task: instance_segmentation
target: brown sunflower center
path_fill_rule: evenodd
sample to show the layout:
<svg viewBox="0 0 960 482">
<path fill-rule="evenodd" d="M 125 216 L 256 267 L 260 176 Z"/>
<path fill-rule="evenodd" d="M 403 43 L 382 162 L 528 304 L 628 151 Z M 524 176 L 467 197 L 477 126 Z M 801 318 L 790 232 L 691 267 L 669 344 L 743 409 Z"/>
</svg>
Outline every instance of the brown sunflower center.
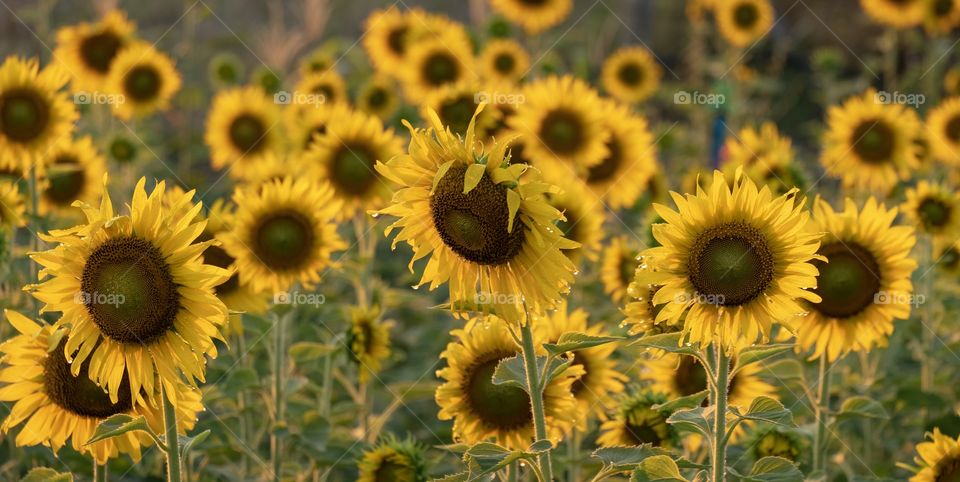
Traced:
<svg viewBox="0 0 960 482">
<path fill-rule="evenodd" d="M 369 91 L 367 97 L 367 102 L 369 106 L 376 109 L 384 106 L 388 103 L 389 97 L 388 93 L 385 89 L 379 88 L 374 88 Z"/>
<path fill-rule="evenodd" d="M 748 303 L 763 293 L 773 279 L 775 267 L 773 255 L 764 235 L 757 229 L 743 222 L 729 222 L 706 230 L 698 236 L 690 251 L 687 268 L 690 281 L 702 297 L 702 302 L 725 306 L 735 306 Z"/>
<path fill-rule="evenodd" d="M 236 259 L 231 256 L 220 246 L 208 246 L 203 253 L 203 263 L 225 269 L 232 267 Z M 239 277 L 238 273 L 234 273 L 228 280 L 215 287 L 215 291 L 218 296 L 227 295 L 234 292 L 239 286 Z"/>
<path fill-rule="evenodd" d="M 955 2 L 952 0 L 935 0 L 932 6 L 932 10 L 935 16 L 939 18 L 948 16 L 953 10 L 955 6 Z"/>
<path fill-rule="evenodd" d="M 948 121 L 944 129 L 946 135 L 950 141 L 956 143 L 960 143 L 960 115 L 955 116 Z"/>
<path fill-rule="evenodd" d="M 312 93 L 316 95 L 322 96 L 324 103 L 333 103 L 337 101 L 336 94 L 333 86 L 327 83 L 321 83 L 313 87 Z"/>
<path fill-rule="evenodd" d="M 244 153 L 253 152 L 257 152 L 265 145 L 264 138 L 266 134 L 266 127 L 260 118 L 252 114 L 240 114 L 231 122 L 228 133 L 231 142 L 236 149 Z"/>
<path fill-rule="evenodd" d="M 952 211 L 952 207 L 940 199 L 930 197 L 923 200 L 919 205 L 917 209 L 917 214 L 925 228 L 940 228 L 948 224 L 951 218 Z"/>
<path fill-rule="evenodd" d="M 38 92 L 28 88 L 15 88 L 0 94 L 0 133 L 17 142 L 25 143 L 33 140 L 42 135 L 50 120 L 50 106 Z"/>
<path fill-rule="evenodd" d="M 455 81 L 460 76 L 460 67 L 456 58 L 450 52 L 444 51 L 439 51 L 433 53 L 426 58 L 422 66 L 423 78 L 430 86 L 437 87 Z"/>
<path fill-rule="evenodd" d="M 132 408 L 129 380 L 125 373 L 122 379 L 118 392 L 118 402 L 112 403 L 106 391 L 89 378 L 88 370 L 91 357 L 85 359 L 77 376 L 71 374 L 71 364 L 67 362 L 63 351 L 67 340 L 63 339 L 55 349 L 47 355 L 43 363 L 44 374 L 43 378 L 44 392 L 57 406 L 80 417 L 103 419 L 117 414 L 129 412 Z"/>
<path fill-rule="evenodd" d="M 495 55 L 493 64 L 496 71 L 502 74 L 509 74 L 513 73 L 517 62 L 513 55 L 505 52 Z"/>
<path fill-rule="evenodd" d="M 162 83 L 162 79 L 159 73 L 154 67 L 147 65 L 141 65 L 134 68 L 127 73 L 124 78 L 124 92 L 133 99 L 140 102 L 149 101 L 155 99 L 158 95 L 160 91 Z"/>
<path fill-rule="evenodd" d="M 530 398 L 523 389 L 515 386 L 494 384 L 492 380 L 496 368 L 500 361 L 515 355 L 512 353 L 500 353 L 488 360 L 479 363 L 470 370 L 466 377 L 467 381 L 466 394 L 471 409 L 484 423 L 505 430 L 520 428 L 532 424 Z"/>
<path fill-rule="evenodd" d="M 664 416 L 659 412 L 648 406 L 636 406 L 627 414 L 624 427 L 627 435 L 637 445 L 650 444 L 655 447 L 660 447 L 667 441 L 668 433 L 668 428 Z"/>
<path fill-rule="evenodd" d="M 316 242 L 314 231 L 310 222 L 303 214 L 290 210 L 285 210 L 267 214 L 260 219 L 253 231 L 253 250 L 261 262 L 272 269 L 281 270 L 288 270 L 300 268 L 307 261 L 311 258 Z"/>
<path fill-rule="evenodd" d="M 576 113 L 563 109 L 557 109 L 548 113 L 543 120 L 539 130 L 539 136 L 549 149 L 558 154 L 571 154 L 576 152 L 582 145 L 584 141 L 584 132 L 585 126 L 582 120 Z"/>
<path fill-rule="evenodd" d="M 635 255 L 631 253 L 625 253 L 625 255 L 621 258 L 619 266 L 620 279 L 622 284 L 626 287 L 633 281 L 636 269 L 638 266 L 638 262 Z"/>
<path fill-rule="evenodd" d="M 743 29 L 748 29 L 753 27 L 759 19 L 760 15 L 756 5 L 748 2 L 745 2 L 740 4 L 734 9 L 733 16 L 734 21 L 737 26 Z"/>
<path fill-rule="evenodd" d="M 86 176 L 82 167 L 73 156 L 65 156 L 56 159 L 46 175 L 48 183 L 44 193 L 44 198 L 57 205 L 63 206 L 71 204 L 74 200 L 78 199 L 84 188 Z"/>
<path fill-rule="evenodd" d="M 854 130 L 852 137 L 853 149 L 861 159 L 869 163 L 878 164 L 890 161 L 894 151 L 895 145 L 894 131 L 885 121 L 877 119 L 864 121 Z"/>
<path fill-rule="evenodd" d="M 88 37 L 82 40 L 80 47 L 80 55 L 85 65 L 91 69 L 101 74 L 107 74 L 111 63 L 123 45 L 123 40 L 112 32 L 105 31 Z"/>
<path fill-rule="evenodd" d="M 936 474 L 935 482 L 960 482 L 960 457 L 952 456 L 948 456 L 939 462 L 936 467 Z"/>
<path fill-rule="evenodd" d="M 354 196 L 362 196 L 371 190 L 377 182 L 374 167 L 377 157 L 367 146 L 358 144 L 351 145 L 341 145 L 334 155 L 331 167 L 331 181 L 339 190 Z"/>
<path fill-rule="evenodd" d="M 872 304 L 881 287 L 881 274 L 879 264 L 870 250 L 854 242 L 834 242 L 821 246 L 818 253 L 827 258 L 828 262 L 814 260 L 813 263 L 819 270 L 815 292 L 823 299 L 820 303 L 811 305 L 814 309 L 827 316 L 835 318 L 846 318 L 857 314 Z"/>
<path fill-rule="evenodd" d="M 455 133 L 461 135 L 465 135 L 477 106 L 474 100 L 473 96 L 461 95 L 446 101 L 440 106 L 438 114 L 444 125 L 446 125 Z"/>
<path fill-rule="evenodd" d="M 624 84 L 630 86 L 636 86 L 642 83 L 644 78 L 644 71 L 639 64 L 632 62 L 627 62 L 620 66 L 620 67 L 617 71 L 617 78 Z"/>
<path fill-rule="evenodd" d="M 608 149 L 608 155 L 598 164 L 589 168 L 587 174 L 587 183 L 596 183 L 611 180 L 617 172 L 623 160 L 622 146 L 619 140 L 613 135 L 606 145 Z"/>
<path fill-rule="evenodd" d="M 755 444 L 755 450 L 759 456 L 759 458 L 771 456 L 780 457 L 793 461 L 797 459 L 799 451 L 795 444 L 789 437 L 774 431 L 770 431 L 762 436 Z"/>
<path fill-rule="evenodd" d="M 399 56 L 403 55 L 406 49 L 406 40 L 408 29 L 406 26 L 401 26 L 388 33 L 387 37 L 387 44 L 390 50 L 395 54 Z"/>
<path fill-rule="evenodd" d="M 173 328 L 175 319 L 181 307 L 180 296 L 169 266 L 160 250 L 148 240 L 132 236 L 108 239 L 91 252 L 83 269 L 81 281 L 82 300 L 90 316 L 105 336 L 122 343 L 145 344 L 161 336 Z"/>
<path fill-rule="evenodd" d="M 110 156 L 115 160 L 119 162 L 128 162 L 134 159 L 136 155 L 136 147 L 127 139 L 123 138 L 114 139 L 110 144 L 109 149 Z"/>
<path fill-rule="evenodd" d="M 416 480 L 416 474 L 411 466 L 388 460 L 384 460 L 376 470 L 374 478 L 375 482 L 403 482 Z"/>
<path fill-rule="evenodd" d="M 500 265 L 508 262 L 518 255 L 524 244 L 524 226 L 518 215 L 514 220 L 513 231 L 507 232 L 509 213 L 506 198 L 506 187 L 493 182 L 487 173 L 483 174 L 477 186 L 467 194 L 462 193 L 467 165 L 455 165 L 450 168 L 438 183 L 430 202 L 434 225 L 443 242 L 458 255 L 472 262 L 484 265 Z"/>
</svg>

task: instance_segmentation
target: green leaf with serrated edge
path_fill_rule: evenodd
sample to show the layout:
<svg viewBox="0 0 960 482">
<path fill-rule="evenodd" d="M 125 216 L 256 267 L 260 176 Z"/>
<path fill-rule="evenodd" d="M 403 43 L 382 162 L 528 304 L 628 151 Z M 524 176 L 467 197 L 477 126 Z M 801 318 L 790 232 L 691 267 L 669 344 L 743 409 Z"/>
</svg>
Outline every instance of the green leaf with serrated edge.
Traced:
<svg viewBox="0 0 960 482">
<path fill-rule="evenodd" d="M 497 385 L 505 385 L 520 388 L 527 392 L 527 380 L 524 363 L 520 356 L 515 356 L 503 359 L 499 362 L 494 372 L 492 382 Z"/>
<path fill-rule="evenodd" d="M 804 369 L 802 363 L 796 359 L 788 358 L 774 361 L 765 365 L 763 372 L 779 380 L 800 380 L 804 379 Z"/>
<path fill-rule="evenodd" d="M 434 482 L 467 482 L 471 480 L 469 472 L 462 472 L 460 473 L 447 475 L 440 478 L 435 478 L 431 480 Z"/>
<path fill-rule="evenodd" d="M 549 343 L 543 345 L 549 354 L 556 356 L 563 353 L 581 350 L 623 340 L 625 338 L 610 336 L 596 336 L 578 332 L 566 332 L 561 335 L 556 343 Z"/>
<path fill-rule="evenodd" d="M 73 482 L 73 477 L 71 473 L 62 473 L 50 468 L 40 467 L 29 471 L 24 478 L 20 479 L 23 482 Z"/>
<path fill-rule="evenodd" d="M 658 447 L 654 447 L 650 444 L 644 444 L 644 445 L 632 447 L 617 447 L 599 448 L 592 453 L 592 457 L 599 459 L 603 465 L 605 471 L 629 471 L 634 469 L 642 461 L 650 457 L 658 455 L 668 455 L 669 451 Z"/>
<path fill-rule="evenodd" d="M 632 346 L 639 346 L 660 349 L 672 353 L 690 355 L 700 357 L 701 355 L 700 351 L 692 345 L 680 342 L 682 335 L 681 333 L 668 333 L 656 335 L 646 336 L 641 337 L 629 344 Z"/>
<path fill-rule="evenodd" d="M 527 452 L 534 454 L 541 454 L 552 449 L 553 445 L 551 441 L 546 439 L 542 439 L 535 442 L 528 448 Z"/>
<path fill-rule="evenodd" d="M 190 452 L 198 445 L 208 438 L 211 432 L 212 431 L 208 429 L 194 436 L 180 436 L 179 438 L 181 449 L 181 454 L 184 456 Z"/>
<path fill-rule="evenodd" d="M 754 399 L 751 403 L 746 413 L 740 414 L 736 412 L 737 416 L 743 420 L 749 420 L 765 422 L 780 425 L 793 426 L 793 416 L 791 412 L 783 406 L 783 404 L 776 400 L 765 396 L 761 396 Z"/>
<path fill-rule="evenodd" d="M 441 450 L 445 450 L 453 453 L 462 454 L 470 449 L 470 445 L 462 443 L 454 443 L 456 444 L 438 445 L 433 447 Z"/>
<path fill-rule="evenodd" d="M 659 455 L 648 458 L 641 462 L 630 478 L 630 482 L 688 482 L 680 473 L 676 463 L 671 457 L 663 455 Z"/>
<path fill-rule="evenodd" d="M 732 468 L 728 468 L 728 472 L 736 477 L 743 482 L 803 482 L 805 479 L 803 474 L 796 466 L 793 462 L 781 457 L 770 456 L 758 460 L 753 466 L 749 475 L 745 475 L 741 474 Z"/>
<path fill-rule="evenodd" d="M 667 419 L 667 423 L 674 425 L 679 430 L 689 432 L 698 433 L 708 438 L 712 437 L 711 421 L 713 408 L 711 407 L 698 407 L 691 409 L 679 410 L 675 412 Z"/>
<path fill-rule="evenodd" d="M 767 360 L 791 350 L 796 346 L 789 344 L 776 344 L 774 345 L 759 345 L 746 347 L 740 350 L 736 358 L 736 365 L 734 369 L 731 373 L 731 376 L 741 369 L 751 364 Z"/>
<path fill-rule="evenodd" d="M 512 451 L 496 444 L 488 442 L 481 442 L 468 449 L 464 456 L 471 467 L 470 471 L 471 479 L 498 471 L 516 461 L 522 459 L 532 460 L 537 454 L 521 451 Z"/>
<path fill-rule="evenodd" d="M 855 418 L 863 418 L 884 420 L 889 419 L 889 415 L 879 402 L 868 397 L 862 396 L 854 396 L 845 400 L 841 405 L 840 409 L 836 415 L 838 420 L 843 420 Z"/>
<path fill-rule="evenodd" d="M 551 365 L 547 376 L 545 380 L 541 381 L 541 386 L 546 387 L 555 379 L 565 373 L 568 368 L 572 365 L 573 358 L 565 359 L 554 358 L 550 360 Z"/>
<path fill-rule="evenodd" d="M 702 406 L 708 395 L 708 390 L 705 390 L 686 396 L 674 399 L 664 403 L 653 405 L 653 409 L 670 413 L 684 409 L 690 409 Z"/>
<path fill-rule="evenodd" d="M 143 416 L 135 417 L 124 414 L 116 414 L 104 420 L 98 424 L 92 437 L 85 443 L 87 445 L 124 434 L 133 431 L 141 431 L 153 433 Z"/>
<path fill-rule="evenodd" d="M 291 357 L 296 363 L 301 364 L 317 360 L 336 351 L 338 347 L 336 345 L 312 342 L 298 342 L 290 345 L 288 352 Z"/>
</svg>

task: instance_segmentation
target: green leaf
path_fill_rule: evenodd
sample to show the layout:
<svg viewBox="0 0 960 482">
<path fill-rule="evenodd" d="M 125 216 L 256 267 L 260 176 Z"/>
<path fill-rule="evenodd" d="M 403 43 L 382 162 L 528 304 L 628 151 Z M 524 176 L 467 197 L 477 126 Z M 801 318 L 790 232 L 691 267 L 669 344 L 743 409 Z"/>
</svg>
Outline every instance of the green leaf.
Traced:
<svg viewBox="0 0 960 482">
<path fill-rule="evenodd" d="M 471 447 L 464 455 L 465 460 L 471 465 L 470 475 L 472 480 L 477 477 L 493 473 L 501 469 L 522 458 L 528 458 L 532 455 L 522 451 L 511 451 L 506 448 L 490 442 L 481 442 Z"/>
<path fill-rule="evenodd" d="M 599 448 L 592 453 L 592 457 L 599 459 L 603 465 L 605 471 L 629 471 L 633 470 L 644 460 L 653 456 L 670 454 L 667 450 L 655 447 L 649 444 L 632 447 L 619 447 Z"/>
<path fill-rule="evenodd" d="M 21 478 L 21 482 L 73 482 L 73 477 L 71 473 L 62 473 L 50 468 L 42 467 L 31 469 L 22 480 Z"/>
<path fill-rule="evenodd" d="M 803 473 L 796 466 L 793 462 L 781 457 L 769 456 L 758 460 L 753 466 L 749 475 L 743 475 L 738 473 L 732 469 L 728 469 L 729 472 L 737 477 L 744 482 L 801 482 L 805 481 Z"/>
<path fill-rule="evenodd" d="M 546 439 L 542 439 L 535 442 L 529 447 L 527 451 L 534 454 L 541 454 L 550 450 L 554 447 L 551 441 Z"/>
<path fill-rule="evenodd" d="M 778 379 L 784 381 L 794 379 L 804 380 L 804 369 L 802 363 L 796 359 L 790 358 L 778 360 L 766 365 L 764 372 Z"/>
<path fill-rule="evenodd" d="M 246 390 L 257 388 L 260 384 L 260 378 L 256 371 L 250 367 L 237 367 L 230 372 L 225 378 L 223 383 L 220 385 L 223 393 L 229 397 L 234 397 L 238 394 Z"/>
<path fill-rule="evenodd" d="M 144 417 L 140 416 L 135 418 L 129 415 L 123 414 L 116 414 L 104 420 L 98 424 L 92 437 L 85 443 L 88 445 L 100 441 L 118 436 L 133 431 L 142 431 L 153 434 Z"/>
<path fill-rule="evenodd" d="M 194 436 L 181 436 L 177 439 L 180 441 L 181 451 L 181 455 L 185 458 L 186 454 L 193 450 L 195 446 L 200 444 L 207 439 L 211 432 L 212 431 L 208 429 Z"/>
<path fill-rule="evenodd" d="M 708 438 L 712 438 L 711 422 L 707 416 L 712 413 L 712 407 L 696 407 L 696 408 L 680 410 L 674 413 L 667 419 L 667 423 L 674 425 L 677 429 L 682 431 L 698 433 Z"/>
<path fill-rule="evenodd" d="M 329 420 L 321 416 L 315 411 L 309 411 L 304 415 L 302 423 L 298 431 L 294 436 L 297 442 L 309 453 L 321 453 L 325 451 L 330 438 L 330 433 L 331 429 Z"/>
<path fill-rule="evenodd" d="M 751 364 L 760 362 L 771 358 L 793 349 L 795 345 L 787 344 L 776 344 L 772 345 L 766 345 L 750 346 L 740 350 L 736 358 L 737 361 L 736 366 L 731 373 L 731 376 L 741 369 Z"/>
<path fill-rule="evenodd" d="M 527 391 L 527 379 L 523 361 L 519 355 L 501 360 L 494 371 L 492 382 L 497 385 L 504 385 L 516 387 Z"/>
<path fill-rule="evenodd" d="M 686 396 L 674 399 L 664 403 L 655 405 L 651 408 L 665 412 L 670 413 L 683 409 L 692 409 L 702 406 L 704 401 L 708 395 L 708 390 L 705 390 Z"/>
<path fill-rule="evenodd" d="M 563 353 L 581 350 L 623 340 L 625 338 L 612 336 L 596 336 L 578 332 L 566 332 L 561 335 L 556 343 L 550 343 L 544 344 L 544 347 L 550 354 L 555 356 Z"/>
<path fill-rule="evenodd" d="M 863 396 L 855 396 L 847 399 L 843 402 L 837 416 L 837 420 L 843 420 L 855 418 L 863 418 L 884 420 L 889 419 L 889 415 L 879 402 L 870 398 Z"/>
<path fill-rule="evenodd" d="M 302 364 L 317 360 L 336 351 L 337 347 L 336 345 L 313 342 L 298 342 L 290 345 L 288 352 L 292 359 L 298 364 Z"/>
<path fill-rule="evenodd" d="M 664 455 L 656 455 L 648 458 L 641 462 L 630 478 L 630 482 L 688 482 L 680 473 L 676 463 L 671 457 Z"/>
<path fill-rule="evenodd" d="M 760 396 L 752 401 L 746 413 L 737 416 L 743 420 L 752 420 L 775 424 L 793 426 L 793 416 L 791 412 L 783 406 L 783 404 L 776 400 L 765 396 Z"/>
<path fill-rule="evenodd" d="M 643 336 L 630 344 L 650 348 L 654 348 L 666 351 L 672 353 L 696 356 L 702 358 L 700 351 L 692 345 L 685 343 L 681 343 L 682 333 L 668 333 L 649 336 Z"/>
</svg>

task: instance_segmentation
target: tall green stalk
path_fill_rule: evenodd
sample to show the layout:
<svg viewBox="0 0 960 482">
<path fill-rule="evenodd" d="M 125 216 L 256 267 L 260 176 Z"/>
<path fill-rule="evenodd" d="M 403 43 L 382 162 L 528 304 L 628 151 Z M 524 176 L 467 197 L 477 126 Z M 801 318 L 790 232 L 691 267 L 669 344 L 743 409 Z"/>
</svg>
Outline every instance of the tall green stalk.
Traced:
<svg viewBox="0 0 960 482">
<path fill-rule="evenodd" d="M 533 420 L 536 440 L 543 440 L 547 438 L 547 434 L 545 422 L 545 414 L 543 400 L 543 388 L 540 384 L 535 348 L 530 316 L 521 328 L 522 347 L 528 390 L 531 401 Z M 549 451 L 545 451 L 539 458 L 541 468 L 545 481 L 553 481 L 552 463 Z"/>
<path fill-rule="evenodd" d="M 279 430 L 285 415 L 284 386 L 285 379 L 284 375 L 285 359 L 285 324 L 286 316 L 274 313 L 275 322 L 274 333 L 274 354 L 273 364 L 274 382 L 273 389 L 274 419 L 274 427 L 270 435 L 271 459 L 273 471 L 273 481 L 281 481 L 282 457 L 282 450 Z"/>
<path fill-rule="evenodd" d="M 728 396 L 730 364 L 730 360 L 722 346 L 716 346 L 712 348 L 715 353 L 715 375 L 716 387 L 713 393 L 713 398 L 712 402 L 714 410 L 713 435 L 711 451 L 712 477 L 713 482 L 725 482 L 726 467 L 727 423 L 726 417 L 728 404 Z"/>
<path fill-rule="evenodd" d="M 817 428 L 815 434 L 813 450 L 813 464 L 812 468 L 813 472 L 821 472 L 826 477 L 826 469 L 825 462 L 827 453 L 827 445 L 826 441 L 827 429 L 826 413 L 829 405 L 830 375 L 828 369 L 828 361 L 825 351 L 820 357 L 820 361 L 818 379 L 819 383 L 815 411 L 815 416 L 817 424 Z"/>
<path fill-rule="evenodd" d="M 164 422 L 165 429 L 168 482 L 181 482 L 181 468 L 179 440 L 177 426 L 177 416 L 175 407 L 168 397 L 165 387 L 162 391 Z"/>
<path fill-rule="evenodd" d="M 107 480 L 108 469 L 106 464 L 101 465 L 94 461 L 93 466 L 93 478 L 94 482 L 106 482 Z"/>
</svg>

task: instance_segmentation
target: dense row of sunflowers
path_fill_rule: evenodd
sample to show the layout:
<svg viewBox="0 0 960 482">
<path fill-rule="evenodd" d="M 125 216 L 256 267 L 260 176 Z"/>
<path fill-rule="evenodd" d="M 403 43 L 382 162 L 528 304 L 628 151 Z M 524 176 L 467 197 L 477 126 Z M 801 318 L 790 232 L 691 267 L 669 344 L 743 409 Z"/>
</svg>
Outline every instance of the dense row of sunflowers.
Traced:
<svg viewBox="0 0 960 482">
<path fill-rule="evenodd" d="M 496 18 L 485 33 L 425 10 L 389 8 L 370 13 L 361 40 L 370 68 L 357 85 L 341 76 L 335 51 L 323 47 L 303 57 L 290 90 L 273 70 L 259 69 L 246 84 L 241 61 L 226 54 L 210 60 L 210 78 L 218 91 L 207 109 L 203 138 L 212 168 L 233 193 L 222 197 L 136 174 L 146 162 L 134 126 L 170 112 L 184 85 L 173 57 L 142 37 L 126 14 L 113 9 L 94 22 L 60 27 L 49 63 L 10 55 L 0 67 L 0 221 L 3 225 L 6 322 L 0 347 L 0 396 L 11 461 L 19 459 L 3 476 L 19 477 L 38 462 L 25 480 L 63 480 L 87 464 L 99 482 L 115 471 L 156 475 L 164 458 L 168 480 L 297 480 L 424 481 L 511 480 L 762 481 L 851 480 L 857 472 L 921 482 L 960 481 L 960 440 L 955 437 L 955 370 L 942 373 L 930 351 L 953 342 L 949 317 L 960 271 L 960 96 L 960 72 L 949 72 L 935 90 L 948 96 L 925 112 L 868 88 L 828 108 L 818 166 L 835 189 L 818 188 L 787 137 L 771 122 L 756 121 L 728 134 L 715 170 L 702 164 L 671 180 L 660 152 L 669 131 L 647 120 L 644 103 L 663 90 L 664 69 L 656 54 L 641 45 L 619 48 L 604 60 L 593 85 L 582 76 L 539 68 L 530 41 L 569 18 L 573 0 L 490 0 Z M 387 385 L 380 376 L 400 360 L 394 343 L 405 329 L 434 340 L 446 317 L 456 318 L 428 392 L 433 411 L 449 432 L 426 439 L 402 433 L 390 419 L 418 414 L 401 410 L 432 370 L 403 386 Z M 714 29 L 725 47 L 743 56 L 774 27 L 777 15 L 769 0 L 689 0 L 686 17 L 702 36 Z M 861 0 L 862 10 L 896 36 L 908 31 L 936 38 L 960 27 L 960 2 L 953 0 Z M 945 410 L 944 425 L 902 420 L 917 458 L 871 465 L 879 425 L 914 416 L 934 420 Z M 899 375 L 917 380 L 913 402 L 871 399 L 869 389 L 895 363 L 908 366 Z M 377 249 L 380 228 L 428 293 L 392 288 L 406 280 Z M 130 135 L 103 132 L 111 114 Z M 377 389 L 391 397 L 386 407 L 371 400 Z M 429 320 L 407 326 L 385 315 Z M 415 340 L 404 356 L 423 354 Z M 331 331 L 323 317 L 344 322 Z"/>
</svg>

